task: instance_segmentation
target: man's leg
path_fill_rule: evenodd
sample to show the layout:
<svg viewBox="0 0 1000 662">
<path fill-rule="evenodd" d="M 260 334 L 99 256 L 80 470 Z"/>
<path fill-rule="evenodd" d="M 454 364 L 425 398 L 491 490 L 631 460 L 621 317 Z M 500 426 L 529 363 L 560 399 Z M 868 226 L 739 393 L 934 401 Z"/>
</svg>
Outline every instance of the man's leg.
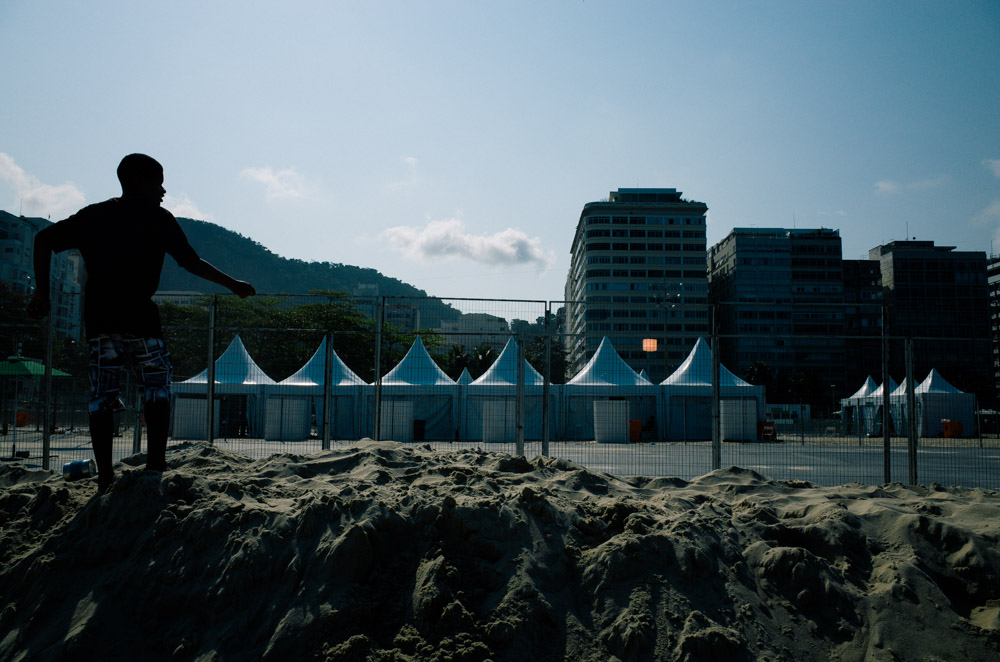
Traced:
<svg viewBox="0 0 1000 662">
<path fill-rule="evenodd" d="M 108 337 L 102 336 L 90 340 L 89 374 L 91 386 L 91 399 L 89 404 L 91 441 L 98 470 L 98 492 L 103 493 L 109 488 L 114 478 L 112 451 L 114 427 L 114 412 L 123 408 L 119 399 L 121 369 L 124 364 L 124 359 L 116 342 Z"/>
<path fill-rule="evenodd" d="M 169 401 L 147 401 L 144 406 L 144 412 L 147 435 L 147 455 L 146 470 L 163 471 L 167 469 L 165 455 L 169 427 L 170 405 Z"/>
<path fill-rule="evenodd" d="M 147 470 L 162 471 L 167 469 L 165 456 L 170 418 L 170 384 L 172 373 L 172 361 L 162 338 L 145 338 L 127 341 L 131 360 L 134 366 L 143 395 L 147 442 Z"/>
<path fill-rule="evenodd" d="M 113 480 L 113 470 L 112 447 L 114 424 L 114 413 L 109 411 L 99 411 L 90 413 L 89 421 L 92 446 L 98 471 L 98 493 L 104 493 L 108 488 Z"/>
</svg>

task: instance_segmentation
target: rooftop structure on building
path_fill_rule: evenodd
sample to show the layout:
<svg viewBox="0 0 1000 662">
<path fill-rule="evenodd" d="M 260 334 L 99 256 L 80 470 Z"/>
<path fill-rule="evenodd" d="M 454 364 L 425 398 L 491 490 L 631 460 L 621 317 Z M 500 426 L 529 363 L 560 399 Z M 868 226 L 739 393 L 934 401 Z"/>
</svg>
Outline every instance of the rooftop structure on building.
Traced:
<svg viewBox="0 0 1000 662">
<path fill-rule="evenodd" d="M 637 372 L 645 369 L 655 382 L 663 379 L 684 360 L 699 337 L 709 332 L 706 265 L 706 216 L 708 208 L 704 203 L 685 200 L 675 188 L 623 188 L 610 192 L 607 200 L 586 203 L 581 211 L 571 248 L 571 261 L 565 289 L 566 305 L 566 348 L 569 374 L 577 373 L 595 353 L 603 337 L 608 337 L 622 358 Z"/>
</svg>

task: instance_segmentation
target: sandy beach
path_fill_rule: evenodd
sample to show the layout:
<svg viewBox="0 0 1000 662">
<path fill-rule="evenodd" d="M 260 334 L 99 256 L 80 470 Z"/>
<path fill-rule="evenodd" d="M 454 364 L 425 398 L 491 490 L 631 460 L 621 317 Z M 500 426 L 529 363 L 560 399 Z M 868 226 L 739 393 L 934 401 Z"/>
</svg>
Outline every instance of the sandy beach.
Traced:
<svg viewBox="0 0 1000 662">
<path fill-rule="evenodd" d="M 691 480 L 613 477 L 564 460 L 520 458 L 473 449 L 441 451 L 422 446 L 363 441 L 353 446 L 309 455 L 279 455 L 257 460 L 201 444 L 171 447 L 163 476 L 142 471 L 143 455 L 124 459 L 111 492 L 98 498 L 94 481 L 65 482 L 60 474 L 11 464 L 0 467 L 0 660 L 488 660 L 996 660 L 1000 651 L 1000 494 L 982 489 L 849 484 L 833 488 L 776 480 L 739 468 L 719 470 Z"/>
</svg>

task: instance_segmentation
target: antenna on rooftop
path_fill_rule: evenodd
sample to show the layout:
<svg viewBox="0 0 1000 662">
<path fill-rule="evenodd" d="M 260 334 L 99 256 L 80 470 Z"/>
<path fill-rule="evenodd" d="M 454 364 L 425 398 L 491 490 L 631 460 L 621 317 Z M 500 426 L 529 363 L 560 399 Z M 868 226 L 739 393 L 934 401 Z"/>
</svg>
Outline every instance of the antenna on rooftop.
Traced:
<svg viewBox="0 0 1000 662">
<path fill-rule="evenodd" d="M 793 212 L 793 229 L 797 229 L 795 214 Z"/>
</svg>

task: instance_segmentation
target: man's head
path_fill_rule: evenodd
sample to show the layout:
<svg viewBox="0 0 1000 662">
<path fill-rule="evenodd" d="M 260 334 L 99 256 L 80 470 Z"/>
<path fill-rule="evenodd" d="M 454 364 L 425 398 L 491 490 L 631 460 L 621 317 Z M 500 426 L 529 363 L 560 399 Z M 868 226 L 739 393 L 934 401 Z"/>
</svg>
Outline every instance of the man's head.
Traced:
<svg viewBox="0 0 1000 662">
<path fill-rule="evenodd" d="M 144 154 L 134 153 L 124 157 L 118 166 L 117 174 L 121 184 L 124 197 L 139 199 L 159 204 L 162 200 L 165 190 L 163 186 L 163 167 L 154 159 Z"/>
</svg>

